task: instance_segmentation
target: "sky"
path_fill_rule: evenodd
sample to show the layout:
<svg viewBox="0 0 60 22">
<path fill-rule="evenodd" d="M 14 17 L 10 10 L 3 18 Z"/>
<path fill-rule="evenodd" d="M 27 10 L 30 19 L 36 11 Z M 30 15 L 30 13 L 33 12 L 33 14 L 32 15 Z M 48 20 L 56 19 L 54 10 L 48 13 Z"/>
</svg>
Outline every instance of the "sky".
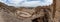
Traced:
<svg viewBox="0 0 60 22">
<path fill-rule="evenodd" d="M 53 2 L 53 0 L 0 0 L 0 2 L 1 2 L 9 6 L 20 7 L 32 7 L 43 6 L 48 6 L 52 4 Z"/>
</svg>

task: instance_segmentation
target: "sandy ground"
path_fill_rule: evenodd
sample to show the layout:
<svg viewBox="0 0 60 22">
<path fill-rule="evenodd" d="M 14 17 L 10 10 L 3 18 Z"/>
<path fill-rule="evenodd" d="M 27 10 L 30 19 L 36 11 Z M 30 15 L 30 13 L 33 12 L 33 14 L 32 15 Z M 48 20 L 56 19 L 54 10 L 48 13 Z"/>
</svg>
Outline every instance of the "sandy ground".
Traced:
<svg viewBox="0 0 60 22">
<path fill-rule="evenodd" d="M 0 14 L 0 22 L 4 22 L 2 17 L 1 16 Z"/>
</svg>

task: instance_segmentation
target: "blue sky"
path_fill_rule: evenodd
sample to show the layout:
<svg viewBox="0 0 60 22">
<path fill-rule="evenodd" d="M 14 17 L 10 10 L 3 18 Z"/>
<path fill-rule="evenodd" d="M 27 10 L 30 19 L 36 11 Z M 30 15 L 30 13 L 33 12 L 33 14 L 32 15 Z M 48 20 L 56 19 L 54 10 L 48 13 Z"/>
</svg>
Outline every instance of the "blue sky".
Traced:
<svg viewBox="0 0 60 22">
<path fill-rule="evenodd" d="M 20 6 L 28 7 L 32 7 L 43 6 L 48 6 L 52 4 L 53 2 L 53 0 L 0 0 L 0 2 L 4 3 L 9 6 L 22 7 Z"/>
</svg>

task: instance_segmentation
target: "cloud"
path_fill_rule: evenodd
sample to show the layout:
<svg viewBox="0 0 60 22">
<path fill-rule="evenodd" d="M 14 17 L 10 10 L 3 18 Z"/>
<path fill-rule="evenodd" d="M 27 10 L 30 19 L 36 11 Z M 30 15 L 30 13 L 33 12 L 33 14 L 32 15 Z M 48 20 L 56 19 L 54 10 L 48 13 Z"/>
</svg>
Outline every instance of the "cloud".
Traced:
<svg viewBox="0 0 60 22">
<path fill-rule="evenodd" d="M 32 7 L 43 6 L 48 6 L 52 4 L 53 2 L 53 0 L 0 0 L 0 2 L 4 3 L 9 6 L 21 7 L 24 7 L 22 6 L 27 7 Z"/>
</svg>

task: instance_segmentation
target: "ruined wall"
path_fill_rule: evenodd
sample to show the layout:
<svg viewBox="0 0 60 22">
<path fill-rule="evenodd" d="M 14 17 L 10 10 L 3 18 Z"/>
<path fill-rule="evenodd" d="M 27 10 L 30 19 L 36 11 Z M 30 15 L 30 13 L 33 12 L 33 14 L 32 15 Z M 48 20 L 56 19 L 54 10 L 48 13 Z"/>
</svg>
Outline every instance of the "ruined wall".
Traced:
<svg viewBox="0 0 60 22">
<path fill-rule="evenodd" d="M 56 10 L 54 20 L 54 22 L 60 22 L 60 0 L 56 0 Z"/>
<path fill-rule="evenodd" d="M 36 12 L 35 13 L 37 13 L 41 15 L 40 13 L 42 13 L 43 12 L 44 15 L 43 17 L 36 18 L 34 20 L 32 20 L 33 22 L 54 22 L 55 21 L 56 22 L 57 19 L 56 18 L 59 18 L 59 13 L 57 13 L 57 12 L 59 12 L 59 7 L 57 6 L 56 10 L 57 10 L 56 14 L 55 14 L 55 7 L 56 7 L 55 0 L 54 3 L 51 5 L 50 6 L 43 6 L 43 7 L 39 6 L 38 7 L 34 8 Z M 12 16 L 13 17 L 13 20 L 10 19 L 8 19 L 4 21 L 10 22 L 10 20 L 11 20 L 11 22 L 18 22 L 19 20 L 17 19 L 17 20 L 14 18 L 15 16 Z M 11 12 L 15 12 L 16 10 L 14 10 L 14 9 L 17 9 L 13 7 L 13 8 L 10 6 L 11 8 L 7 9 L 10 10 Z M 8 8 L 8 6 L 7 5 L 5 6 L 1 4 L 0 4 L 0 8 L 1 8 L 1 5 L 2 5 L 3 8 L 5 7 Z M 11 18 L 10 16 L 9 18 Z M 58 5 L 59 5 L 59 2 Z M 41 10 L 41 12 L 40 11 Z M 58 20 L 59 21 L 59 19 Z M 13 9 L 14 8 L 14 9 Z M 13 9 L 13 10 L 12 9 Z M 9 12 L 8 12 L 9 13 Z M 34 13 L 33 14 L 34 14 Z M 0 14 L 1 15 L 1 14 Z M 57 14 L 58 14 L 58 15 Z M 8 17 L 7 17 L 8 18 Z"/>
</svg>

